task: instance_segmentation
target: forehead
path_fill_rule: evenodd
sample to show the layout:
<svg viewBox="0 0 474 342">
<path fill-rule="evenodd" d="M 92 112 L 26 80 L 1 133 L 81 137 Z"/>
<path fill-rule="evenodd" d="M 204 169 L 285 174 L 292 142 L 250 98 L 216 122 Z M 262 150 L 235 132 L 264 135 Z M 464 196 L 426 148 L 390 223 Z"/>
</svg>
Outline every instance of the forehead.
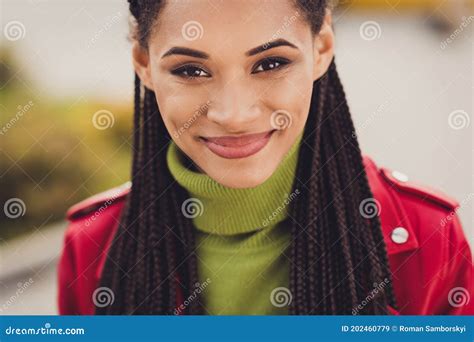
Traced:
<svg viewBox="0 0 474 342">
<path fill-rule="evenodd" d="M 278 38 L 291 39 L 293 43 L 301 42 L 310 34 L 310 27 L 304 19 L 301 9 L 297 8 L 292 0 L 222 0 L 218 1 L 206 0 L 168 0 L 159 15 L 157 23 L 150 38 L 151 49 L 162 51 L 173 46 L 186 46 L 192 48 L 206 49 L 213 50 L 230 46 L 235 53 L 241 48 L 243 53 L 253 47 Z"/>
</svg>

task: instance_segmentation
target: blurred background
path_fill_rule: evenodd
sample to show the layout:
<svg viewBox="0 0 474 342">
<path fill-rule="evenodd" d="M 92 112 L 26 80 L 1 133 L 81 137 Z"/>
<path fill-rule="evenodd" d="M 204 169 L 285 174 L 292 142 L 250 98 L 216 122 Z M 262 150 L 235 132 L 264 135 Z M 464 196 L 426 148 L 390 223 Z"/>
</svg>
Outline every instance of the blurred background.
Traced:
<svg viewBox="0 0 474 342">
<path fill-rule="evenodd" d="M 0 314 L 56 314 L 56 267 L 65 227 L 64 215 L 69 206 L 93 194 L 121 184 L 130 179 L 133 79 L 128 32 L 128 8 L 125 0 L 0 0 L 0 7 L 0 203 L 3 209 L 0 215 Z M 341 0 L 334 14 L 337 64 L 343 81 L 363 152 L 369 155 L 380 165 L 401 171 L 413 180 L 439 189 L 457 199 L 461 205 L 459 212 L 466 234 L 473 246 L 473 146 L 472 142 L 473 58 L 473 2 L 463 0 Z"/>
</svg>

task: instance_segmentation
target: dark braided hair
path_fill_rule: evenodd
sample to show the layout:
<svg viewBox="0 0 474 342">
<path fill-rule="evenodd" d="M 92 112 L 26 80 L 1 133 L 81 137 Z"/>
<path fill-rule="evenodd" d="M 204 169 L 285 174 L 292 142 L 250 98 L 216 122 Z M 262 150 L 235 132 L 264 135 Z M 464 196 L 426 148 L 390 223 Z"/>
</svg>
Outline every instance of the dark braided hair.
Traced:
<svg viewBox="0 0 474 342">
<path fill-rule="evenodd" d="M 333 60 L 327 72 L 314 83 L 308 119 L 303 134 L 303 141 L 299 153 L 294 189 L 299 189 L 300 194 L 290 206 L 292 240 L 291 245 L 290 288 L 293 298 L 290 307 L 290 314 L 351 314 L 360 303 L 366 303 L 357 314 L 388 314 L 387 305 L 396 308 L 385 246 L 378 217 L 367 219 L 359 213 L 359 204 L 365 199 L 374 197 L 369 187 L 345 94 Z M 198 279 L 193 221 L 183 216 L 180 207 L 189 194 L 173 180 L 166 163 L 166 151 L 171 139 L 162 119 L 154 93 L 142 85 L 135 74 L 134 148 L 132 174 L 132 187 L 115 236 L 110 248 L 100 284 L 111 288 L 115 296 L 113 304 L 95 311 L 99 314 L 172 314 L 178 305 L 176 297 L 179 290 L 185 299 L 191 294 Z M 164 2 L 154 0 L 129 0 L 131 13 L 137 24 L 135 37 L 144 48 Z M 327 0 L 295 0 L 295 6 L 302 11 L 314 35 L 321 29 L 326 7 L 330 6 Z M 185 314 L 203 314 L 202 304 L 198 298 L 189 302 Z M 365 300 L 378 284 L 386 285 L 369 300 Z"/>
</svg>

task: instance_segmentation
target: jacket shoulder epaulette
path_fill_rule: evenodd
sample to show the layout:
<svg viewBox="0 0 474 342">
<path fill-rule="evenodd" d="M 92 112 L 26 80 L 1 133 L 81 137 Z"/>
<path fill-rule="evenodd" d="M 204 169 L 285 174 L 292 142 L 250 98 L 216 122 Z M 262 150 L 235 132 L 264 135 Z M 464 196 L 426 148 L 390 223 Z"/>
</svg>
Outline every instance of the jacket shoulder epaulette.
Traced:
<svg viewBox="0 0 474 342">
<path fill-rule="evenodd" d="M 433 229 L 441 225 L 444 219 L 459 206 L 457 200 L 437 190 L 409 180 L 407 175 L 383 166 L 378 166 L 369 156 L 364 156 L 364 162 L 371 190 L 378 208 L 377 213 L 380 219 L 388 254 L 391 255 L 416 250 L 431 235 L 431 245 L 436 242 L 432 235 Z M 440 237 L 439 246 L 443 244 Z"/>
<path fill-rule="evenodd" d="M 131 188 L 131 182 L 129 181 L 121 185 L 110 189 L 92 196 L 72 206 L 68 209 L 66 214 L 66 218 L 71 221 L 84 217 L 98 210 L 103 206 L 110 206 L 111 204 L 116 203 L 125 199 Z"/>
<path fill-rule="evenodd" d="M 387 183 L 398 191 L 413 195 L 417 197 L 422 201 L 430 202 L 447 210 L 451 211 L 459 207 L 459 202 L 454 198 L 437 189 L 428 186 L 414 181 L 410 181 L 407 175 L 399 171 L 384 167 L 380 167 L 379 171 L 383 178 Z"/>
</svg>

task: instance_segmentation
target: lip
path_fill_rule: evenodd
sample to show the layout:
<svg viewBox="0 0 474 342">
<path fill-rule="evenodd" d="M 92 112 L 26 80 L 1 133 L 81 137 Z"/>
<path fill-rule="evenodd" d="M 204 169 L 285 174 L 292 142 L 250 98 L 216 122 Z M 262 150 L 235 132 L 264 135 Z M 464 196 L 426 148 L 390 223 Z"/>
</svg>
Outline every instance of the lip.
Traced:
<svg viewBox="0 0 474 342">
<path fill-rule="evenodd" d="M 244 158 L 255 154 L 265 147 L 269 141 L 272 135 L 276 130 L 266 131 L 266 132 L 236 136 L 206 137 L 200 137 L 200 140 L 214 153 L 221 157 L 229 159 Z"/>
</svg>

